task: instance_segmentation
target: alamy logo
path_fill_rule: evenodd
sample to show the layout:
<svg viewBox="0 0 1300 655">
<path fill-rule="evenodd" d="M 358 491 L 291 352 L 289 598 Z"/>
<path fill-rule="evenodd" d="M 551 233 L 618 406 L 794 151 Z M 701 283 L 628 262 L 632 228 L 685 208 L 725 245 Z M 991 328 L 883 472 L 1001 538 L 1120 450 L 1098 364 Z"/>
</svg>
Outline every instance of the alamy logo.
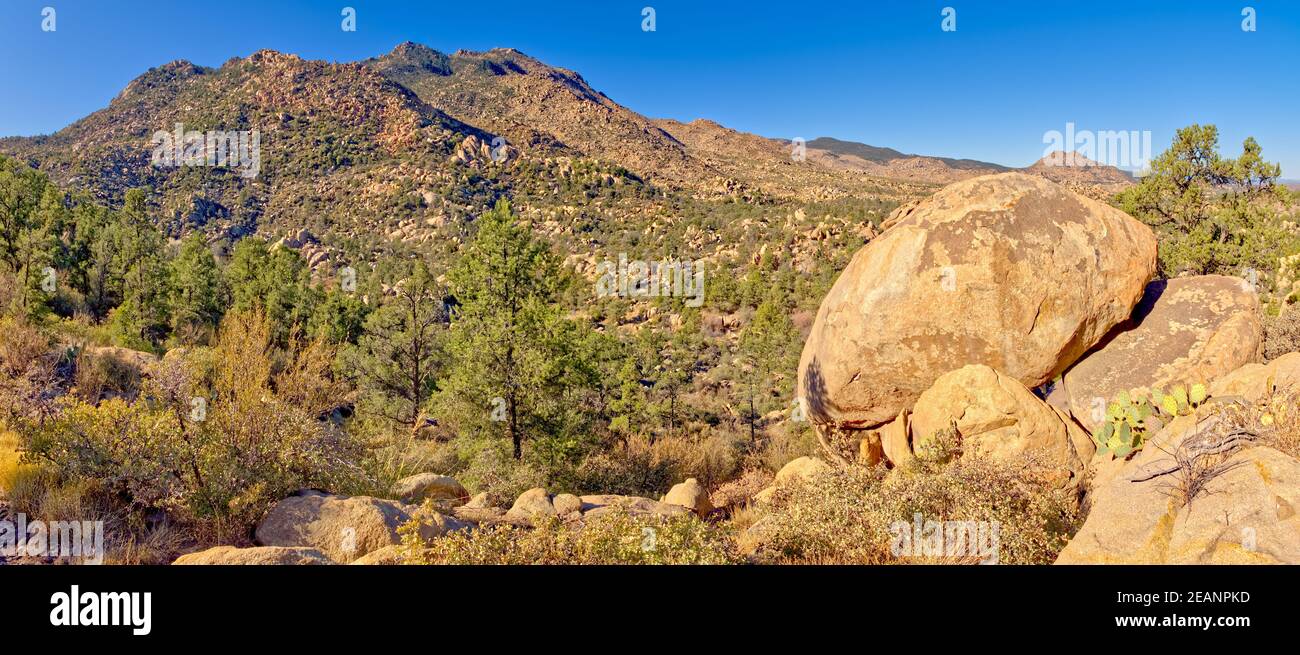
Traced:
<svg viewBox="0 0 1300 655">
<path fill-rule="evenodd" d="M 102 565 L 104 557 L 104 521 L 28 521 L 25 514 L 19 513 L 16 521 L 0 520 L 0 557 L 42 557 L 78 560 L 83 564 Z"/>
<path fill-rule="evenodd" d="M 1065 132 L 1054 130 L 1045 132 L 1042 143 L 1047 144 L 1043 156 L 1051 159 L 1049 164 L 1065 166 L 1087 166 L 1104 165 L 1137 170 L 1147 170 L 1152 157 L 1152 135 L 1151 131 L 1077 130 L 1074 122 L 1067 122 Z M 1072 156 L 1071 152 L 1081 155 L 1083 159 Z M 1058 162 L 1059 153 L 1065 153 Z"/>
<path fill-rule="evenodd" d="M 151 161 L 154 167 L 220 167 L 237 168 L 240 175 L 247 179 L 255 178 L 260 170 L 260 131 L 211 131 L 186 130 L 182 123 L 176 123 L 173 132 L 161 130 L 154 133 L 151 142 L 153 146 Z"/>
<path fill-rule="evenodd" d="M 72 585 L 69 592 L 55 592 L 49 601 L 53 607 L 50 614 L 50 624 L 57 627 L 94 626 L 130 626 L 135 636 L 149 635 L 151 631 L 151 592 L 145 592 L 81 592 L 78 585 Z"/>
<path fill-rule="evenodd" d="M 704 300 L 704 262 L 669 260 L 654 261 L 630 260 L 621 252 L 617 264 L 609 259 L 597 264 L 596 271 L 598 278 L 596 285 L 596 297 L 644 298 L 657 297 L 686 297 L 685 305 L 691 307 L 701 307 Z"/>
<path fill-rule="evenodd" d="M 915 512 L 912 523 L 897 521 L 888 528 L 891 535 L 891 553 L 896 557 L 945 557 L 978 559 L 981 564 L 998 564 L 1000 545 L 1000 523 L 996 521 L 946 521 L 924 520 L 922 514 Z"/>
</svg>

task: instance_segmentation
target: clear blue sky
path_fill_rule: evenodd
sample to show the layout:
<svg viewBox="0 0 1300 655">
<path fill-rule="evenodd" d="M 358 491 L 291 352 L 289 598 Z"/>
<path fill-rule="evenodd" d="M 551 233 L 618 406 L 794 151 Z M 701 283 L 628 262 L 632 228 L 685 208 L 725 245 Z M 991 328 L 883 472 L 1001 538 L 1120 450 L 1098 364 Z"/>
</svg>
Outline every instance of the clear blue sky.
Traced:
<svg viewBox="0 0 1300 655">
<path fill-rule="evenodd" d="M 781 138 L 831 136 L 914 152 L 1025 165 L 1042 156 L 1044 133 L 1074 122 L 1080 130 L 1151 130 L 1157 152 L 1166 146 L 1175 128 L 1194 122 L 1218 124 L 1227 154 L 1235 154 L 1244 136 L 1255 135 L 1269 159 L 1283 163 L 1285 177 L 1300 179 L 1300 2 L 1289 0 L 1089 0 L 1084 2 L 996 0 L 929 0 L 818 2 L 615 0 L 496 2 L 417 0 L 221 0 L 215 1 L 3 0 L 0 5 L 0 135 L 50 133 L 103 106 L 132 79 L 150 67 L 180 58 L 211 67 L 265 47 L 332 61 L 351 61 L 386 52 L 407 39 L 447 52 L 512 46 L 549 63 L 575 70 L 614 100 L 650 117 L 709 118 L 738 129 Z M 340 9 L 350 5 L 359 13 L 356 33 L 340 30 Z M 641 31 L 641 11 L 646 4 L 656 8 L 656 32 Z M 940 31 L 944 6 L 957 10 L 957 32 Z M 44 6 L 56 8 L 57 32 L 40 30 Z M 1256 8 L 1257 32 L 1241 30 L 1243 6 Z"/>
</svg>

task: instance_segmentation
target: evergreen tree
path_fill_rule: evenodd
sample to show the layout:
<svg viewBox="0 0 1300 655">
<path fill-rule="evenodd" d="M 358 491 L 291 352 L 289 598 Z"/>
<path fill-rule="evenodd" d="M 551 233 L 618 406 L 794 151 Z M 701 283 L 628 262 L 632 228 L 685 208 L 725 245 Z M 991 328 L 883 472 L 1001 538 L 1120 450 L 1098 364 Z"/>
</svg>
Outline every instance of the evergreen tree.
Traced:
<svg viewBox="0 0 1300 655">
<path fill-rule="evenodd" d="M 173 332 L 185 335 L 208 332 L 215 329 L 222 317 L 225 305 L 222 278 L 214 256 L 200 235 L 193 234 L 182 242 L 178 255 L 170 262 L 171 292 L 171 323 Z"/>
<path fill-rule="evenodd" d="M 445 383 L 447 409 L 463 427 L 482 433 L 499 434 L 510 441 L 515 459 L 522 459 L 525 437 L 545 434 L 548 416 L 543 406 L 560 394 L 557 379 L 563 376 L 551 364 L 562 359 L 564 342 L 555 337 L 563 321 L 554 303 L 560 280 L 558 263 L 545 244 L 533 239 L 527 227 L 520 224 L 505 199 L 478 219 L 478 231 L 449 275 L 458 307 L 450 329 L 449 350 L 456 363 Z"/>
<path fill-rule="evenodd" d="M 345 362 L 356 374 L 360 386 L 370 393 L 378 412 L 394 423 L 409 426 L 415 425 L 420 416 L 423 405 L 436 388 L 436 377 L 443 362 L 443 346 L 447 315 L 444 289 L 436 281 L 424 265 L 420 262 L 411 276 L 394 288 L 392 297 L 366 319 L 364 333 L 359 337 L 357 346 L 345 352 Z"/>
<path fill-rule="evenodd" d="M 294 331 L 306 328 L 318 302 L 319 291 L 310 285 L 310 270 L 297 252 L 287 248 L 270 248 L 265 240 L 258 238 L 244 238 L 237 244 L 225 272 L 225 278 L 231 297 L 233 308 L 241 312 L 261 308 L 270 324 L 273 338 L 277 344 L 285 344 Z"/>
<path fill-rule="evenodd" d="M 774 288 L 760 305 L 740 338 L 740 358 L 745 371 L 743 388 L 746 395 L 751 441 L 756 437 L 756 426 L 761 398 L 788 393 L 794 370 L 797 365 L 799 335 L 790 318 L 784 295 L 779 288 Z"/>
</svg>

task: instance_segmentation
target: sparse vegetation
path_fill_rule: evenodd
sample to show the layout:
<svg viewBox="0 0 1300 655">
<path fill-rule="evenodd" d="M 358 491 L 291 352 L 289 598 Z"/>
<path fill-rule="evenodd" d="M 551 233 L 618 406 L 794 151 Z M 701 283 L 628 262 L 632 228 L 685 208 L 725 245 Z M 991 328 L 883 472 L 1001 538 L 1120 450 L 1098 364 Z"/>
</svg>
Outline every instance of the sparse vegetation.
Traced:
<svg viewBox="0 0 1300 655">
<path fill-rule="evenodd" d="M 738 563 L 739 559 L 733 545 L 720 528 L 687 516 L 670 517 L 634 516 L 624 512 L 612 512 L 578 525 L 567 525 L 556 519 L 545 520 L 530 528 L 501 525 L 453 533 L 425 542 L 419 538 L 417 526 L 410 524 L 403 528 L 402 557 L 406 564 L 474 564 L 501 565 L 580 564 L 614 565 L 635 564 L 713 565 Z"/>
<path fill-rule="evenodd" d="M 949 443 L 941 440 L 917 458 L 914 468 L 888 471 L 883 467 L 851 466 L 837 469 L 801 484 L 778 488 L 770 511 L 748 526 L 745 536 L 759 561 L 840 564 L 939 563 L 968 563 L 979 559 L 973 552 L 961 557 L 905 557 L 897 552 L 890 527 L 905 523 L 909 535 L 918 514 L 925 520 L 986 522 L 997 527 L 1001 563 L 1051 563 L 1081 522 L 1075 492 L 1054 487 L 1045 472 L 1031 462 L 1012 464 L 961 456 Z M 747 515 L 741 525 L 755 520 Z"/>
</svg>

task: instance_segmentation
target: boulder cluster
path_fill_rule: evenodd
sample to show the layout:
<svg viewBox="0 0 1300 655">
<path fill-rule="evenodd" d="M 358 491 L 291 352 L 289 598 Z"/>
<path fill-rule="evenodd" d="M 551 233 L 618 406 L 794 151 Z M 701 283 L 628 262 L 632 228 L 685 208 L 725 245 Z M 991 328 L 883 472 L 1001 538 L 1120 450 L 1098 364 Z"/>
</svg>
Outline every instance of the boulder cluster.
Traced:
<svg viewBox="0 0 1300 655">
<path fill-rule="evenodd" d="M 823 301 L 801 357 L 797 392 L 830 459 L 902 467 L 931 441 L 949 434 L 960 441 L 963 455 L 1048 462 L 1060 483 L 1085 491 L 1086 524 L 1060 557 L 1060 562 L 1300 562 L 1300 519 L 1296 515 L 1298 461 L 1257 443 L 1218 443 L 1214 492 L 1189 501 L 1173 493 L 1178 447 L 1208 452 L 1207 434 L 1223 434 L 1214 411 L 1181 416 L 1147 438 L 1150 446 L 1127 457 L 1099 454 L 1091 432 L 1107 419 L 1107 408 L 1120 393 L 1141 399 L 1179 385 L 1208 385 L 1209 395 L 1248 405 L 1300 385 L 1300 353 L 1261 364 L 1261 308 L 1249 281 L 1220 275 L 1155 280 L 1156 238 L 1150 229 L 1123 212 L 1035 176 L 1007 173 L 960 181 L 917 203 L 899 209 L 883 224 L 884 232 L 860 250 Z"/>
<path fill-rule="evenodd" d="M 551 494 L 541 487 L 524 491 L 509 508 L 491 506 L 486 493 L 472 497 L 455 478 L 434 473 L 422 473 L 399 480 L 388 494 L 392 499 L 363 496 L 342 496 L 306 489 L 275 504 L 255 529 L 256 547 L 240 548 L 221 546 L 182 556 L 174 564 L 399 564 L 400 527 L 409 523 L 418 526 L 420 538 L 427 540 L 457 531 L 498 524 L 531 527 L 539 520 L 556 519 L 565 522 L 578 522 L 613 512 L 622 512 L 632 516 L 708 515 L 714 509 L 703 486 L 693 478 L 675 486 L 660 501 L 636 496 Z"/>
</svg>

